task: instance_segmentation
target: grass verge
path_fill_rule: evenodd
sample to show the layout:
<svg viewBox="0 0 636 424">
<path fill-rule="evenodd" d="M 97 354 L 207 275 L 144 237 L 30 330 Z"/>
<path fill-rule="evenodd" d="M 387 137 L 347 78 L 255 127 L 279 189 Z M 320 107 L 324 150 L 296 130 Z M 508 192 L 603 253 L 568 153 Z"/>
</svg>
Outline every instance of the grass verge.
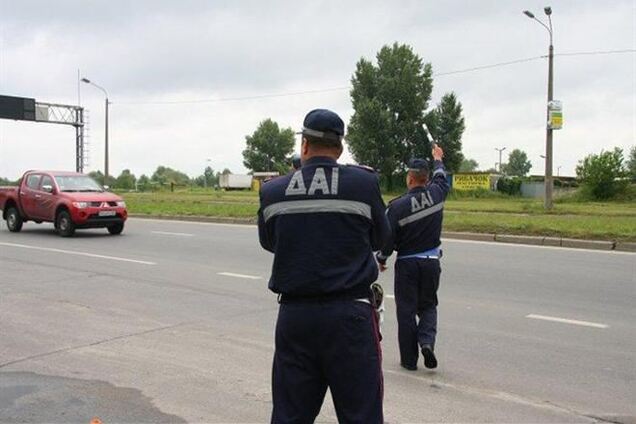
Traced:
<svg viewBox="0 0 636 424">
<path fill-rule="evenodd" d="M 501 197 L 493 198 L 450 199 L 446 202 L 444 228 L 448 231 L 457 231 L 544 236 L 621 241 L 636 241 L 636 202 L 595 202 L 561 201 L 556 203 L 553 211 L 545 214 L 541 200 L 519 198 Z M 130 213 L 165 216 L 199 216 L 212 217 L 255 218 L 258 208 L 258 195 L 253 192 L 196 191 L 190 192 L 123 193 Z M 386 196 L 385 200 L 390 200 L 393 196 Z"/>
</svg>

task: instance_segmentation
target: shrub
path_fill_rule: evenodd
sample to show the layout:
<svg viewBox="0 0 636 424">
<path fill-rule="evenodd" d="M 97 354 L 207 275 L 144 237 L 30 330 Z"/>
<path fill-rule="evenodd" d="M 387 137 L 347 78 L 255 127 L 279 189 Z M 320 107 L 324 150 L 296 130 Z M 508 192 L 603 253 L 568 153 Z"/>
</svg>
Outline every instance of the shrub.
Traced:
<svg viewBox="0 0 636 424">
<path fill-rule="evenodd" d="M 497 190 L 502 193 L 510 195 L 521 195 L 521 187 L 522 179 L 513 177 L 512 178 L 508 177 L 502 177 L 497 182 Z"/>
<path fill-rule="evenodd" d="M 579 163 L 576 169 L 577 176 L 582 182 L 582 192 L 595 199 L 603 200 L 612 198 L 624 193 L 629 183 L 623 164 L 623 152 L 621 148 L 616 148 L 612 151 L 602 152 L 597 155 L 593 154 L 586 157 Z"/>
</svg>

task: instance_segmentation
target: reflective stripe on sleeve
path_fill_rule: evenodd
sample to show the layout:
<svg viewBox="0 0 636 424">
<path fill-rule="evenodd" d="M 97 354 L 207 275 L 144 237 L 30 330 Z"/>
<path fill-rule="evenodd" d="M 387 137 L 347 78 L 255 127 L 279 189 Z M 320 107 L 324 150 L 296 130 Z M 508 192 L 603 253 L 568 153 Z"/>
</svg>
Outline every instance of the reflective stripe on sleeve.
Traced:
<svg viewBox="0 0 636 424">
<path fill-rule="evenodd" d="M 419 220 L 429 216 L 435 213 L 443 210 L 444 204 L 443 202 L 422 210 L 404 218 L 398 221 L 398 226 L 404 226 L 408 224 Z"/>
</svg>

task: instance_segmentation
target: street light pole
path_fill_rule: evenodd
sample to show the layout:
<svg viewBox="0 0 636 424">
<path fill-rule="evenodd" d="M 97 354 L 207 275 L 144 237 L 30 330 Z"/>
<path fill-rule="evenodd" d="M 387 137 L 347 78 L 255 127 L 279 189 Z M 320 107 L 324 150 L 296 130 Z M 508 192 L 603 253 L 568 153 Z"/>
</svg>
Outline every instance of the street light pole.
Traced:
<svg viewBox="0 0 636 424">
<path fill-rule="evenodd" d="M 105 152 L 104 177 L 106 183 L 109 175 L 109 101 L 107 96 L 105 99 Z"/>
<path fill-rule="evenodd" d="M 554 55 L 553 40 L 553 32 L 551 18 L 552 11 L 551 7 L 547 6 L 544 11 L 548 18 L 549 26 L 535 17 L 536 16 L 527 10 L 522 13 L 541 24 L 548 31 L 550 40 L 548 57 L 549 61 L 548 78 L 548 99 L 546 118 L 546 143 L 545 166 L 545 174 L 544 183 L 545 189 L 544 208 L 548 210 L 552 209 L 553 205 L 553 130 L 549 124 L 550 103 L 553 99 L 553 59 Z"/>
<path fill-rule="evenodd" d="M 506 147 L 504 147 L 500 149 L 499 148 L 495 148 L 495 150 L 499 152 L 499 173 L 502 173 L 502 153 L 505 149 L 506 151 Z"/>
<path fill-rule="evenodd" d="M 206 166 L 204 169 L 204 175 L 203 173 L 204 179 L 204 189 L 207 189 L 207 176 L 206 171 L 207 173 L 207 166 L 208 168 L 211 161 L 210 157 L 209 159 L 208 157 L 206 160 Z"/>
<path fill-rule="evenodd" d="M 106 90 L 102 87 L 98 85 L 86 78 L 82 78 L 81 81 L 88 84 L 92 85 L 97 88 L 101 90 L 105 96 L 105 147 L 104 170 L 104 185 L 109 177 L 109 103 L 108 94 Z"/>
</svg>

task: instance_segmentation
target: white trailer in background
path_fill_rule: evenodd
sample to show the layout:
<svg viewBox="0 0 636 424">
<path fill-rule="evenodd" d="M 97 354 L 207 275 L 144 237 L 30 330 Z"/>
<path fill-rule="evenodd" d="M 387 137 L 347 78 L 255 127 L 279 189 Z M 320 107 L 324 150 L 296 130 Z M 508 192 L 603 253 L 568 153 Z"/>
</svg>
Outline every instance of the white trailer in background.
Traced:
<svg viewBox="0 0 636 424">
<path fill-rule="evenodd" d="M 252 185 L 252 181 L 253 177 L 251 175 L 233 174 L 227 174 L 223 175 L 220 175 L 219 186 L 224 189 L 251 189 Z"/>
</svg>

